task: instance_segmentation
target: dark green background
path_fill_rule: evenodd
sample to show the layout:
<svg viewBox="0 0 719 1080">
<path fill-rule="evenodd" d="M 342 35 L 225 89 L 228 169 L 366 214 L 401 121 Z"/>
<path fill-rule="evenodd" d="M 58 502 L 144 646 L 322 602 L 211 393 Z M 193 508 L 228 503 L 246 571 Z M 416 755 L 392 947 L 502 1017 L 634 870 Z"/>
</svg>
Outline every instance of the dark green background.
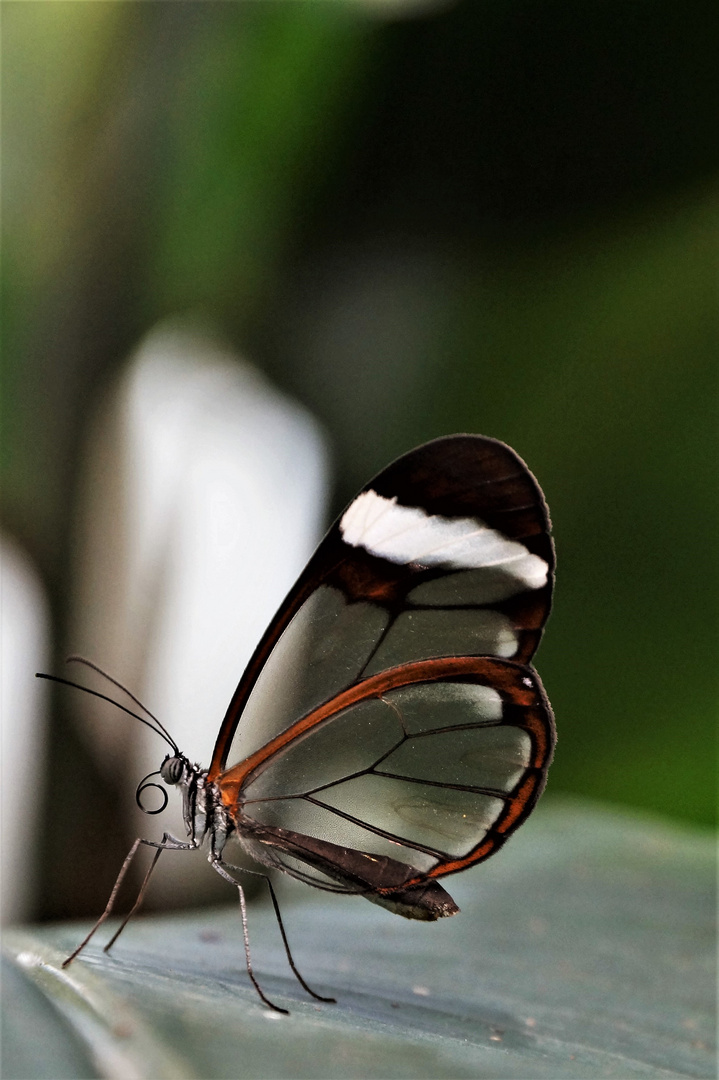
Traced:
<svg viewBox="0 0 719 1080">
<path fill-rule="evenodd" d="M 432 436 L 464 429 L 505 439 L 526 459 L 548 495 L 558 548 L 558 598 L 537 662 L 556 711 L 560 741 L 549 789 L 608 799 L 703 823 L 713 817 L 716 678 L 716 418 L 719 40 L 715 2 L 466 2 L 418 11 L 358 2 L 83 2 L 3 2 L 4 135 L 4 409 L 2 463 L 6 526 L 28 547 L 45 577 L 59 629 L 66 607 L 73 490 L 89 418 L 102 390 L 140 336 L 163 316 L 189 312 L 213 320 L 239 349 L 316 412 L 332 437 L 336 467 L 335 509 L 393 456 Z M 61 720 L 54 735 L 48 853 L 65 844 L 60 806 L 70 776 L 93 805 L 119 796 L 101 785 Z M 50 888 L 42 912 L 62 915 L 61 889 Z M 48 881 L 63 872 L 47 857 Z"/>
</svg>

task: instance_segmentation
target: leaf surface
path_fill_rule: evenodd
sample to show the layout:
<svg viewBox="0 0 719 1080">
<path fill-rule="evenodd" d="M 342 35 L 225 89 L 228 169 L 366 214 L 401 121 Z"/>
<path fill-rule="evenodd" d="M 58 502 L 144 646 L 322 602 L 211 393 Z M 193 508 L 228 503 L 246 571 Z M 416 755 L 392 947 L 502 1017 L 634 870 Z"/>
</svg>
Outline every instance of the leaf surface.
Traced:
<svg viewBox="0 0 719 1080">
<path fill-rule="evenodd" d="M 401 920 L 359 898 L 328 897 L 290 882 L 281 893 L 283 914 L 298 966 L 314 989 L 337 996 L 338 1005 L 321 1005 L 307 998 L 288 970 L 271 909 L 258 904 L 249 911 L 255 970 L 267 994 L 292 1012 L 289 1018 L 268 1012 L 255 997 L 244 970 L 239 917 L 235 907 L 135 920 L 108 956 L 100 951 L 108 933 L 63 973 L 60 963 L 82 936 L 82 927 L 67 925 L 7 932 L 4 948 L 16 964 L 12 978 L 26 985 L 22 1022 L 6 1001 L 3 1074 L 14 1077 L 64 1075 L 221 1078 L 430 1077 L 544 1078 L 714 1077 L 715 953 L 715 847 L 706 834 L 578 801 L 548 801 L 495 861 L 446 883 L 463 912 L 431 925 Z M 86 1053 L 95 1073 L 47 1072 L 27 1054 L 29 1034 L 42 1025 L 45 1056 L 57 1048 L 57 1062 Z M 51 1027 L 45 1021 L 49 1000 L 62 1022 Z"/>
</svg>

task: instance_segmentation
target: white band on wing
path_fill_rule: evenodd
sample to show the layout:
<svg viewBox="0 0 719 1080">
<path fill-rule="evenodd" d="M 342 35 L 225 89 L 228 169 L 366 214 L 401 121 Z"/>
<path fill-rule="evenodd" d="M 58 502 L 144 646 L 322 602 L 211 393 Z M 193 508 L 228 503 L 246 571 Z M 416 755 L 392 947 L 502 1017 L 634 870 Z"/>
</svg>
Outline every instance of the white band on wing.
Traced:
<svg viewBox="0 0 719 1080">
<path fill-rule="evenodd" d="M 497 568 L 520 581 L 529 589 L 541 588 L 547 583 L 548 565 L 544 559 L 529 552 L 524 545 L 487 526 L 475 518 L 450 518 L 428 514 L 420 508 L 401 506 L 396 497 L 388 499 L 370 489 L 359 495 L 349 506 L 340 521 L 340 528 L 344 542 L 352 546 L 363 548 L 371 554 L 399 564 L 418 563 L 427 566 L 445 566 L 456 569 Z"/>
</svg>

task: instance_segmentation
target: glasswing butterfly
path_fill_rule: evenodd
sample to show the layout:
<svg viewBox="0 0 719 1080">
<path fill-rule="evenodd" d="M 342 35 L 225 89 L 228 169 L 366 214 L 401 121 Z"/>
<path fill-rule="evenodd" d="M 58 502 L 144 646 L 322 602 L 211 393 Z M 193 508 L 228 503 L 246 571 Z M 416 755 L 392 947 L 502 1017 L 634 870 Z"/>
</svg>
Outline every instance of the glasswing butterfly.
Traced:
<svg viewBox="0 0 719 1080">
<path fill-rule="evenodd" d="M 111 912 L 121 883 L 140 844 L 157 849 L 134 906 L 106 947 L 110 947 L 140 903 L 162 850 L 206 847 L 212 868 L 238 888 L 248 973 L 262 1001 L 278 1011 L 259 986 L 251 967 L 244 893 L 234 874 L 247 871 L 223 860 L 231 836 L 258 863 L 330 892 L 359 895 L 404 917 L 430 921 L 459 912 L 439 880 L 491 857 L 531 812 L 544 787 L 555 744 L 554 720 L 542 683 L 530 663 L 550 610 L 555 561 L 548 512 L 540 487 L 517 453 L 499 441 L 475 435 L 454 435 L 422 445 L 390 464 L 357 495 L 327 534 L 257 646 L 222 722 L 208 770 L 188 761 L 156 717 L 143 718 L 171 747 L 158 772 L 164 783 L 181 789 L 187 841 L 165 833 L 161 841 L 137 840 L 128 854 L 103 915 L 65 964 L 73 960 Z M 271 881 L 266 877 L 290 966 L 303 987 L 317 999 L 327 1001 L 308 987 L 293 962 Z M 138 805 L 150 781 L 151 773 L 137 788 Z"/>
</svg>

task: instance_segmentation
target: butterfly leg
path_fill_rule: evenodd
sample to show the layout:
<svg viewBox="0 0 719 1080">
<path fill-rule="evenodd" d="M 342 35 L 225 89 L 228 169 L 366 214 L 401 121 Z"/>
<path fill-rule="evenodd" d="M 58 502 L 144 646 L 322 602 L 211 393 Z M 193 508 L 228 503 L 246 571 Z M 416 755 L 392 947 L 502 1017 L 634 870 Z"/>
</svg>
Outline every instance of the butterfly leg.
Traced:
<svg viewBox="0 0 719 1080">
<path fill-rule="evenodd" d="M 195 848 L 195 844 L 181 841 L 166 832 L 160 842 L 151 841 L 140 838 L 136 839 L 124 861 L 112 890 L 104 911 L 81 943 L 63 962 L 62 967 L 67 967 L 87 945 L 96 932 L 111 914 L 120 888 L 135 855 L 141 845 L 157 848 L 150 866 L 144 878 L 134 905 L 110 940 L 104 947 L 103 951 L 107 952 L 120 934 L 129 920 L 141 905 L 149 880 L 163 850 L 189 850 Z"/>
<path fill-rule="evenodd" d="M 210 861 L 214 869 L 226 880 L 237 888 L 239 897 L 242 927 L 247 971 L 251 981 L 260 998 L 270 1009 L 289 1016 L 289 1011 L 276 1005 L 268 999 L 262 990 L 253 972 L 250 952 L 246 904 L 243 887 L 226 871 L 220 859 L 217 857 Z"/>
<path fill-rule="evenodd" d="M 292 956 L 275 891 L 269 876 L 263 873 L 242 867 L 238 867 L 220 860 L 227 869 L 251 874 L 264 880 L 267 884 L 289 965 L 296 978 L 305 991 L 317 1000 L 327 1003 L 336 1003 L 336 999 L 332 997 L 324 997 L 312 990 L 303 978 L 296 966 Z"/>
</svg>

